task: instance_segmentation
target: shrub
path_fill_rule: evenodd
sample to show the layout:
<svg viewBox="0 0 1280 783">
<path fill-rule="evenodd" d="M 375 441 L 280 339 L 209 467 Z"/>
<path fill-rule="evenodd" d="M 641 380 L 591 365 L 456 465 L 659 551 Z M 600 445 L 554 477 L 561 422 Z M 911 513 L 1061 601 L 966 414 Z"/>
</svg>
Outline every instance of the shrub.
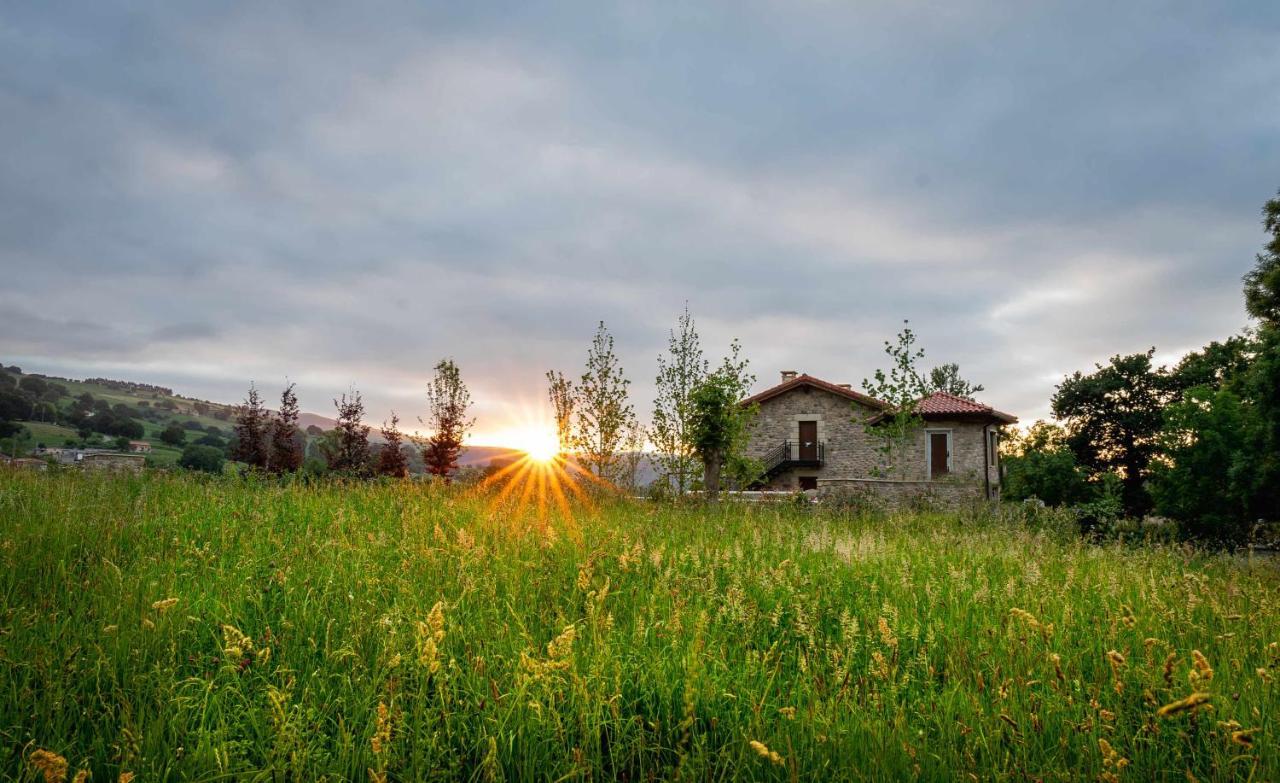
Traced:
<svg viewBox="0 0 1280 783">
<path fill-rule="evenodd" d="M 181 467 L 192 470 L 217 474 L 222 472 L 225 460 L 223 450 L 214 446 L 193 444 L 186 447 L 183 451 L 178 463 Z"/>
</svg>

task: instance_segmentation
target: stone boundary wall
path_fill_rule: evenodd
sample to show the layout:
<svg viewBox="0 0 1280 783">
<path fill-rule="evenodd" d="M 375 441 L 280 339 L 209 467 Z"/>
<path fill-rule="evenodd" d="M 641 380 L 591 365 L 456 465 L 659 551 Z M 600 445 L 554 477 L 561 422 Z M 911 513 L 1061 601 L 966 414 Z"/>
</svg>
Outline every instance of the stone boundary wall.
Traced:
<svg viewBox="0 0 1280 783">
<path fill-rule="evenodd" d="M 818 497 L 820 502 L 878 503 L 896 507 L 921 505 L 952 508 L 986 500 L 985 488 L 981 480 L 936 480 L 932 481 L 881 479 L 826 479 L 820 478 L 818 482 Z"/>
</svg>

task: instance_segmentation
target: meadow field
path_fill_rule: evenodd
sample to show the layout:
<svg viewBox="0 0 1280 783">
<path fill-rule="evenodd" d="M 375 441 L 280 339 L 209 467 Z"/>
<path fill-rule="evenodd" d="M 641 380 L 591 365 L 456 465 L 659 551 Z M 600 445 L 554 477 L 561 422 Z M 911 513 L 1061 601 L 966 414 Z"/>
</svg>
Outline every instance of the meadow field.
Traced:
<svg viewBox="0 0 1280 783">
<path fill-rule="evenodd" d="M 155 474 L 130 477 L 2 471 L 0 480 L 0 777 L 22 780 L 71 780 L 84 770 L 96 781 L 233 780 L 850 780 L 927 779 L 1280 780 L 1280 574 L 1274 561 L 1174 547 L 1083 543 L 1059 517 L 1026 519 L 1024 510 L 862 517 L 794 505 L 689 507 L 616 500 L 574 505 L 570 515 L 487 493 L 418 483 L 307 485 Z"/>
</svg>

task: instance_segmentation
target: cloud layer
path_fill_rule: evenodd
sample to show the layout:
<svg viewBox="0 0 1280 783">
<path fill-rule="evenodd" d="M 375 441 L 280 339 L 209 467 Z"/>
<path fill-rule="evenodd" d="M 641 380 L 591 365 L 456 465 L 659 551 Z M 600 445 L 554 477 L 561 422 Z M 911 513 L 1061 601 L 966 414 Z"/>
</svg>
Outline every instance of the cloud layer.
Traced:
<svg viewBox="0 0 1280 783">
<path fill-rule="evenodd" d="M 0 29 L 0 360 L 50 372 L 115 376 L 171 384 L 193 395 L 235 400 L 251 378 L 269 389 L 295 379 L 306 408 L 326 413 L 331 397 L 357 383 L 379 420 L 393 406 L 409 419 L 423 408 L 422 389 L 437 358 L 456 357 L 478 398 L 482 431 L 508 428 L 511 405 L 538 406 L 545 368 L 579 368 L 596 320 L 610 324 L 642 410 L 647 409 L 656 354 L 686 300 L 712 353 L 739 336 L 763 385 L 785 366 L 856 384 L 881 364 L 880 345 L 909 317 L 933 362 L 957 361 L 991 403 L 1027 418 L 1043 415 L 1055 381 L 1112 354 L 1156 346 L 1169 357 L 1242 327 L 1239 281 L 1261 243 L 1258 208 L 1280 185 L 1280 7 L 1081 3 L 756 3 L 659 8 L 628 4 L 362 4 L 359 10 L 305 3 L 197 11 L 107 3 L 6 10 Z"/>
</svg>

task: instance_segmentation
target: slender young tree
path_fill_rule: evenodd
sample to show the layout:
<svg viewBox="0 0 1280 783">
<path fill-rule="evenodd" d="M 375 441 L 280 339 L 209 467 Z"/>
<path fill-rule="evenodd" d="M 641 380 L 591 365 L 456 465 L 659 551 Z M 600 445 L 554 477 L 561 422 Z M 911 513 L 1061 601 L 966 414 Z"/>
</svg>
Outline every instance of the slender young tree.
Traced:
<svg viewBox="0 0 1280 783">
<path fill-rule="evenodd" d="M 331 471 L 355 477 L 368 477 L 370 470 L 370 452 L 368 440 L 369 426 L 363 424 L 364 406 L 360 393 L 353 388 L 349 394 L 343 394 L 341 398 L 333 400 L 338 413 L 337 424 L 334 431 L 335 435 L 325 452 L 326 460 Z"/>
<path fill-rule="evenodd" d="M 658 369 L 650 439 L 656 450 L 655 461 L 661 476 L 671 490 L 682 495 L 692 487 L 698 469 L 699 457 L 691 435 L 694 411 L 691 398 L 692 390 L 709 374 L 709 366 L 703 355 L 695 325 L 687 306 L 678 319 L 676 329 L 669 332 L 667 356 L 658 356 Z"/>
<path fill-rule="evenodd" d="M 474 419 L 467 419 L 467 411 L 471 404 L 471 397 L 457 366 L 451 359 L 443 359 L 435 367 L 435 375 L 427 390 L 429 421 L 424 423 L 433 431 L 423 451 L 423 456 L 427 472 L 448 480 L 457 467 L 457 462 L 467 430 L 474 424 Z"/>
<path fill-rule="evenodd" d="M 631 492 L 636 492 L 640 490 L 639 480 L 640 474 L 640 467 L 644 458 L 644 448 L 646 437 L 646 432 L 642 426 L 633 421 L 632 426 L 624 436 L 617 469 L 617 484 Z"/>
<path fill-rule="evenodd" d="M 889 404 L 890 408 L 879 415 L 867 416 L 862 422 L 880 457 L 880 463 L 872 471 L 879 476 L 890 476 L 899 469 L 900 453 L 913 441 L 915 433 L 923 426 L 923 418 L 917 414 L 918 403 L 929 391 L 928 383 L 918 370 L 916 364 L 924 355 L 924 350 L 915 347 L 915 336 L 909 325 L 909 321 L 904 320 L 904 326 L 894 343 L 885 340 L 884 351 L 891 361 L 889 370 L 877 369 L 873 379 L 864 379 L 863 385 L 869 395 Z"/>
<path fill-rule="evenodd" d="M 548 397 L 552 406 L 560 454 L 567 454 L 573 450 L 573 420 L 575 399 L 573 384 L 558 371 L 550 370 L 546 374 L 548 382 Z"/>
<path fill-rule="evenodd" d="M 409 474 L 408 467 L 408 460 L 402 449 L 403 435 L 398 428 L 398 417 L 393 410 L 390 423 L 384 422 L 381 431 L 385 443 L 379 453 L 376 470 L 379 475 L 405 479 Z"/>
<path fill-rule="evenodd" d="M 301 467 L 304 456 L 303 446 L 299 441 L 299 430 L 298 426 L 299 412 L 297 397 L 294 391 L 295 384 L 289 383 L 282 392 L 279 410 L 271 421 L 270 442 L 269 471 L 279 474 L 295 472 Z"/>
<path fill-rule="evenodd" d="M 235 428 L 234 450 L 231 456 L 235 460 L 246 463 L 251 469 L 264 470 L 268 469 L 270 454 L 268 440 L 270 424 L 270 415 L 263 405 L 255 385 L 251 383 L 245 401 L 237 408 Z"/>
<path fill-rule="evenodd" d="M 617 479 L 619 457 L 628 434 L 637 427 L 633 408 L 628 401 L 628 382 L 613 348 L 614 340 L 601 320 L 587 357 L 586 368 L 575 390 L 575 416 L 574 445 L 579 459 L 598 477 L 608 480 Z"/>
</svg>

